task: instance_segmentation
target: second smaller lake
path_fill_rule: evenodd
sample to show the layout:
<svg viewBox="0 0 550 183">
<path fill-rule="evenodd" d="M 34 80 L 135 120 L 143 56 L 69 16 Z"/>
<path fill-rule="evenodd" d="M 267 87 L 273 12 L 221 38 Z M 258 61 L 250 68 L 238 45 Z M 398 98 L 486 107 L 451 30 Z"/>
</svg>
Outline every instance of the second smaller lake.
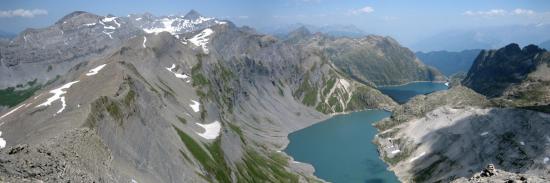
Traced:
<svg viewBox="0 0 550 183">
<path fill-rule="evenodd" d="M 430 93 L 442 90 L 448 89 L 448 87 L 445 83 L 425 82 L 415 82 L 407 84 L 396 86 L 384 86 L 378 88 L 381 92 L 389 96 L 393 99 L 400 104 L 406 103 L 409 99 L 417 95 Z"/>
</svg>

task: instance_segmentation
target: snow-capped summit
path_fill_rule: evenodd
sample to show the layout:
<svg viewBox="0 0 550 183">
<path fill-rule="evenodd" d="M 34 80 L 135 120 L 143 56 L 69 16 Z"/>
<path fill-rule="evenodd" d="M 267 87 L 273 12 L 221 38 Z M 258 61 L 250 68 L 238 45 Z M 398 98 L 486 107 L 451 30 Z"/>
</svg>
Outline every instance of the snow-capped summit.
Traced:
<svg viewBox="0 0 550 183">
<path fill-rule="evenodd" d="M 157 34 L 161 32 L 168 32 L 174 35 L 190 32 L 201 30 L 212 26 L 218 24 L 226 24 L 226 21 L 221 21 L 215 18 L 209 17 L 204 17 L 194 10 L 192 10 L 184 16 L 177 16 L 175 15 L 158 17 L 141 15 L 142 16 L 132 16 L 133 21 L 147 33 L 152 33 Z"/>
</svg>

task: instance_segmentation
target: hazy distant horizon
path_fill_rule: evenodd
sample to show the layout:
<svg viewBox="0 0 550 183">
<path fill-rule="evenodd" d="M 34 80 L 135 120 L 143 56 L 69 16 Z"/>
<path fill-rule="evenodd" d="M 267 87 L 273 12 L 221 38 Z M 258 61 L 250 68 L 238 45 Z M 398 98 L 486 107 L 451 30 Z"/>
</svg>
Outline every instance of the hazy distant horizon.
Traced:
<svg viewBox="0 0 550 183">
<path fill-rule="evenodd" d="M 37 0 L 25 1 L 7 0 L 0 10 L 0 30 L 13 33 L 17 33 L 27 28 L 39 28 L 49 26 L 65 15 L 78 10 L 86 11 L 100 15 L 112 14 L 118 16 L 148 12 L 157 16 L 177 14 L 184 14 L 193 9 L 205 16 L 221 18 L 229 20 L 240 26 L 246 25 L 258 29 L 272 28 L 300 23 L 318 26 L 331 25 L 353 25 L 367 33 L 385 36 L 391 36 L 405 46 L 412 47 L 420 41 L 451 31 L 473 31 L 490 29 L 507 26 L 537 26 L 550 24 L 550 2 L 541 0 L 485 1 L 468 0 L 459 2 L 430 0 L 413 2 L 402 0 L 389 2 L 385 1 L 341 1 L 319 0 L 285 0 L 263 1 L 244 0 L 232 1 L 211 0 L 207 1 L 193 0 L 176 1 L 168 0 L 154 2 L 146 1 L 132 1 L 128 0 L 113 2 L 103 0 L 91 2 L 85 1 L 79 1 L 68 3 L 50 0 Z"/>
</svg>

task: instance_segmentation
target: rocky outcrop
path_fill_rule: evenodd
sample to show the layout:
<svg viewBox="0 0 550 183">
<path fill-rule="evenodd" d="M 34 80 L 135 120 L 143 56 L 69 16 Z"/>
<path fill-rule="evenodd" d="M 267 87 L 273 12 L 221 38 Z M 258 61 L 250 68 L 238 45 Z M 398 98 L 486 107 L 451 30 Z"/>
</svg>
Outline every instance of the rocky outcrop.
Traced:
<svg viewBox="0 0 550 183">
<path fill-rule="evenodd" d="M 513 44 L 497 51 L 482 52 L 463 81 L 465 87 L 454 81 L 453 86 L 448 90 L 414 98 L 407 103 L 395 109 L 391 117 L 376 124 L 381 131 L 375 139 L 383 159 L 403 182 L 468 182 L 523 181 L 521 177 L 527 178 L 532 182 L 545 182 L 549 179 L 550 165 L 547 153 L 550 148 L 550 137 L 541 131 L 550 128 L 547 106 L 547 73 L 547 52 L 532 46 L 521 49 Z M 480 174 L 475 173 L 489 164 L 493 164 L 499 171 L 485 170 Z M 480 95 L 474 91 L 482 92 Z"/>
<path fill-rule="evenodd" d="M 21 144 L 9 147 L 0 151 L 0 173 L 1 181 L 12 182 L 35 182 L 39 181 L 50 182 L 65 182 L 69 181 L 88 182 L 111 182 L 114 175 L 109 172 L 109 165 L 111 160 L 110 153 L 104 145 L 101 139 L 91 130 L 85 128 L 72 130 L 65 133 L 56 138 L 48 139 L 42 143 L 33 145 Z"/>
<path fill-rule="evenodd" d="M 544 69 L 550 61 L 550 54 L 543 49 L 541 49 L 534 45 L 527 46 L 522 49 L 516 44 L 511 44 L 503 48 L 496 50 L 482 51 L 478 56 L 474 62 L 466 77 L 462 83 L 466 86 L 471 88 L 477 92 L 492 98 L 504 96 L 507 90 L 529 79 L 529 75 L 539 69 Z"/>
<path fill-rule="evenodd" d="M 476 173 L 476 174 L 469 178 L 460 178 L 456 180 L 452 181 L 452 183 L 483 183 L 496 182 L 515 183 L 542 182 L 540 183 L 549 181 L 546 177 L 540 176 L 535 176 L 528 174 L 511 173 L 506 171 L 498 170 L 495 168 L 490 168 L 491 163 L 487 168 L 483 169 L 480 173 Z"/>
</svg>

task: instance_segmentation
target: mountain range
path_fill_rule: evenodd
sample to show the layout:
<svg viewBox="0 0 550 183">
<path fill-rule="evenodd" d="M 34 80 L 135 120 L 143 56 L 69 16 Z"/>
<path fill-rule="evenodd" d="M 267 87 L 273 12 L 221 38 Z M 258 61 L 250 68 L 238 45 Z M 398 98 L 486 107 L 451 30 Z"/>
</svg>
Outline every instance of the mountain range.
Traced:
<svg viewBox="0 0 550 183">
<path fill-rule="evenodd" d="M 368 35 L 367 32 L 359 28 L 354 25 L 325 25 L 321 26 L 299 23 L 294 24 L 284 25 L 276 27 L 269 27 L 261 28 L 260 31 L 269 34 L 273 35 L 280 38 L 283 38 L 290 33 L 302 27 L 307 29 L 314 33 L 319 32 L 330 36 L 341 37 L 349 37 L 353 38 L 362 37 Z"/>
<path fill-rule="evenodd" d="M 261 34 L 248 27 L 237 27 L 231 22 L 202 16 L 194 10 L 183 16 L 154 16 L 150 14 L 136 14 L 120 17 L 110 15 L 101 16 L 86 12 L 78 11 L 67 15 L 49 27 L 37 29 L 27 29 L 14 38 L 0 42 L 0 97 L 12 99 L 9 103 L 2 103 L 0 123 L 2 145 L 0 151 L 0 177 L 6 181 L 34 181 L 59 182 L 63 181 L 90 182 L 278 182 L 318 181 L 309 165 L 292 163 L 291 158 L 280 151 L 288 144 L 287 134 L 327 118 L 332 114 L 374 108 L 391 109 L 397 105 L 393 100 L 376 89 L 376 85 L 401 84 L 417 80 L 433 81 L 445 79 L 439 72 L 422 64 L 412 52 L 388 37 L 372 36 L 357 38 L 338 38 L 319 33 L 298 34 L 291 39 L 279 39 L 273 36 Z M 364 73 L 352 71 L 356 67 L 380 69 L 377 73 Z M 402 65 L 397 71 L 394 65 Z"/>
<path fill-rule="evenodd" d="M 549 125 L 548 51 L 532 45 L 521 48 L 516 43 L 497 50 L 480 50 L 464 79 L 448 90 L 417 96 L 401 106 L 378 90 L 379 86 L 404 84 L 417 81 L 445 82 L 449 80 L 435 68 L 424 64 L 413 52 L 390 37 L 373 35 L 354 37 L 330 35 L 301 26 L 283 36 L 266 35 L 246 26 L 239 27 L 229 21 L 203 16 L 194 10 L 183 16 L 155 16 L 151 14 L 134 14 L 122 17 L 78 11 L 67 15 L 49 27 L 25 30 L 13 38 L 0 40 L 0 156 L 0 180 L 10 182 L 323 182 L 313 174 L 314 168 L 308 164 L 296 162 L 282 151 L 288 143 L 288 134 L 339 114 L 366 109 L 384 109 L 392 112 L 392 116 L 375 124 L 380 131 L 375 138 L 381 157 L 402 182 L 461 182 L 476 181 L 474 174 L 488 164 L 494 164 L 504 173 L 489 180 L 502 182 L 511 176 L 522 177 L 534 182 L 548 180 Z"/>
<path fill-rule="evenodd" d="M 539 44 L 541 41 L 550 40 L 550 34 L 546 33 L 550 31 L 550 24 L 530 24 L 528 25 L 513 25 L 505 26 L 485 27 L 469 30 L 471 29 L 459 29 L 446 31 L 424 38 L 409 45 L 412 50 L 425 52 L 442 50 L 453 51 L 460 51 L 470 49 L 496 49 L 507 45 L 510 43 L 516 43 L 525 46 L 531 44 Z"/>
</svg>

